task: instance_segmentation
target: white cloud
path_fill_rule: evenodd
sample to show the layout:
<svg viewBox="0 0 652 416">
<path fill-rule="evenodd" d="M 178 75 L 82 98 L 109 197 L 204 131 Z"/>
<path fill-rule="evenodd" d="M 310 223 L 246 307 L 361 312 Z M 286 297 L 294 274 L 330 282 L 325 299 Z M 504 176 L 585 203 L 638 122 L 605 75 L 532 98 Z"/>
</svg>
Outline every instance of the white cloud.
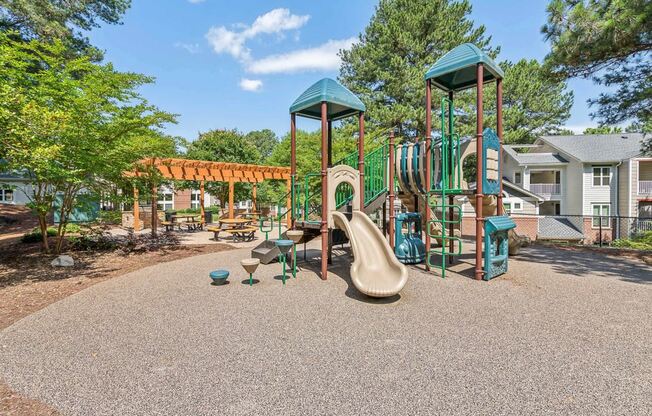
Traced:
<svg viewBox="0 0 652 416">
<path fill-rule="evenodd" d="M 245 62 L 249 61 L 251 57 L 249 48 L 246 45 L 246 41 L 255 37 L 260 34 L 279 34 L 284 31 L 300 29 L 310 18 L 309 14 L 301 16 L 292 14 L 289 9 L 283 8 L 277 8 L 257 17 L 251 26 L 241 24 L 235 25 L 239 31 L 229 30 L 225 26 L 211 27 L 208 31 L 205 36 L 209 43 L 217 54 L 226 53 L 241 61 Z"/>
<path fill-rule="evenodd" d="M 196 54 L 200 52 L 200 45 L 197 43 L 187 44 L 189 43 L 176 42 L 174 45 L 175 47 L 180 48 L 185 50 L 189 53 L 192 54 Z"/>
<path fill-rule="evenodd" d="M 241 88 L 245 91 L 257 92 L 261 90 L 263 83 L 261 80 L 242 78 L 239 84 Z"/>
<path fill-rule="evenodd" d="M 317 47 L 298 50 L 284 54 L 273 55 L 257 60 L 252 61 L 248 63 L 246 68 L 249 72 L 257 74 L 284 73 L 315 70 L 333 70 L 339 68 L 341 61 L 338 52 L 342 49 L 347 49 L 356 41 L 355 37 L 342 40 L 331 40 Z"/>
</svg>

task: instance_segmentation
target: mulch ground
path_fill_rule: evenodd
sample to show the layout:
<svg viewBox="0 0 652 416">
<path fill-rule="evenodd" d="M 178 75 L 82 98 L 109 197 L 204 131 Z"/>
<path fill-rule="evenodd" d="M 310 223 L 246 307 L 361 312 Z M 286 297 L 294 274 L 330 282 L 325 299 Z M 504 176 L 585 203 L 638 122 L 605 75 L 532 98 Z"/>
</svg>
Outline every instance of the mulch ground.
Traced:
<svg viewBox="0 0 652 416">
<path fill-rule="evenodd" d="M 71 267 L 51 267 L 50 262 L 57 256 L 41 254 L 38 244 L 18 244 L 0 244 L 0 331 L 22 318 L 66 297 L 97 283 L 152 265 L 198 255 L 232 249 L 230 245 L 222 244 L 160 247 L 154 250 L 125 253 L 121 251 L 91 252 L 78 252 L 68 253 L 75 259 L 75 265 Z M 45 415 L 58 415 L 56 411 L 40 402 L 18 395 L 0 380 L 0 414 L 10 416 Z"/>
</svg>

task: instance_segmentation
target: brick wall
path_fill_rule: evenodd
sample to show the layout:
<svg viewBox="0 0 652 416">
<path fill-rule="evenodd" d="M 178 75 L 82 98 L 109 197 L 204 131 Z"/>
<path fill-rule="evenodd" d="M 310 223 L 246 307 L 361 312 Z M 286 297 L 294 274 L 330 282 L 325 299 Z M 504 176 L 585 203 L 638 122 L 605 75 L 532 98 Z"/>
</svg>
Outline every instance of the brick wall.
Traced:
<svg viewBox="0 0 652 416">
<path fill-rule="evenodd" d="M 516 234 L 528 236 L 533 241 L 537 239 L 538 225 L 538 217 L 519 217 L 515 216 L 511 219 L 515 222 L 516 226 Z M 462 233 L 464 237 L 475 237 L 475 218 L 469 217 L 463 217 L 462 222 Z"/>
<path fill-rule="evenodd" d="M 584 218 L 583 222 L 584 226 L 584 237 L 583 244 L 597 244 L 600 240 L 600 228 L 594 228 L 592 224 L 592 218 Z M 602 242 L 607 243 L 611 242 L 614 238 L 615 230 L 613 227 L 603 227 L 602 232 Z M 609 224 L 613 226 L 614 221 L 612 220 Z"/>
</svg>

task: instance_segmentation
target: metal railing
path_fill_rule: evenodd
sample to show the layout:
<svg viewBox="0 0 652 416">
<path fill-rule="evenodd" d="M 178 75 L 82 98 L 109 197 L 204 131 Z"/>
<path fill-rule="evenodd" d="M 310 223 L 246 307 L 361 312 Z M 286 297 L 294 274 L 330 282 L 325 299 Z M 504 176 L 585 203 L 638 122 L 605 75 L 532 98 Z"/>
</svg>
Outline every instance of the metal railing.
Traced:
<svg viewBox="0 0 652 416">
<path fill-rule="evenodd" d="M 561 194 L 561 184 L 555 183 L 530 183 L 529 190 L 534 193 L 541 194 L 556 195 Z"/>
<path fill-rule="evenodd" d="M 652 194 L 652 180 L 639 180 L 638 183 L 638 193 L 641 194 Z"/>
</svg>

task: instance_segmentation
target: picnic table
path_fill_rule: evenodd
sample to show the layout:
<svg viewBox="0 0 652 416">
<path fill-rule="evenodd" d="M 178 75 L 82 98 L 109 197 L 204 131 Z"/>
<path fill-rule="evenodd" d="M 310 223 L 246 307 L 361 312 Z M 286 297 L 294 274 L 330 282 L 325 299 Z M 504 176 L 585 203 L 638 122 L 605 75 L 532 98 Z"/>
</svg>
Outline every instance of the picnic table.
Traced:
<svg viewBox="0 0 652 416">
<path fill-rule="evenodd" d="M 256 227 L 250 225 L 254 220 L 241 218 L 237 218 L 233 219 L 219 219 L 219 226 L 213 226 L 207 227 L 207 230 L 213 232 L 215 241 L 219 241 L 219 234 L 222 233 L 230 234 L 233 238 L 234 241 L 252 241 L 255 236 Z"/>
<path fill-rule="evenodd" d="M 200 215 L 194 214 L 179 214 L 175 215 L 172 215 L 169 222 L 165 221 L 160 223 L 166 227 L 166 231 L 170 231 L 174 229 L 175 225 L 180 231 L 182 225 L 187 225 L 189 231 L 193 231 L 198 229 L 202 231 L 204 223 L 201 219 Z"/>
</svg>

